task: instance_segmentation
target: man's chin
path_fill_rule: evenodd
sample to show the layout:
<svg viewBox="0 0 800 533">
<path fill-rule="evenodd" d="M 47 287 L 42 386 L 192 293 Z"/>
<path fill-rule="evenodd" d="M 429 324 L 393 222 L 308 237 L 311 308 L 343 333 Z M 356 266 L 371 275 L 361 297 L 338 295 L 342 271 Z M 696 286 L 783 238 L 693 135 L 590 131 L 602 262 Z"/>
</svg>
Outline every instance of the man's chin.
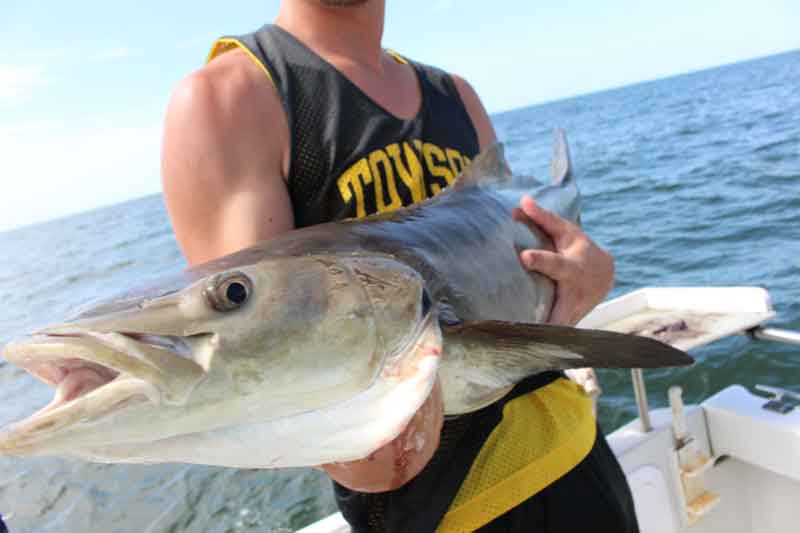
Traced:
<svg viewBox="0 0 800 533">
<path fill-rule="evenodd" d="M 351 7 L 361 5 L 366 3 L 370 0 L 316 0 L 321 4 L 327 7 Z"/>
</svg>

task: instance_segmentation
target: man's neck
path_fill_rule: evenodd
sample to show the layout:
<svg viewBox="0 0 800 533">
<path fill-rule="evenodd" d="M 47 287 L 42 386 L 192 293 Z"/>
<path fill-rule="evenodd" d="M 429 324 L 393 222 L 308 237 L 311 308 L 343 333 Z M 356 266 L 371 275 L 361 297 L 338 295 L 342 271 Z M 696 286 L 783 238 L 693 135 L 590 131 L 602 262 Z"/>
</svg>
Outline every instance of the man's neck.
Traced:
<svg viewBox="0 0 800 533">
<path fill-rule="evenodd" d="M 275 24 L 292 34 L 322 57 L 334 63 L 351 62 L 375 71 L 380 71 L 384 65 L 381 44 L 384 22 L 385 0 L 372 0 L 360 5 L 345 7 L 326 7 L 313 1 L 303 0 L 285 0 L 281 5 Z"/>
</svg>

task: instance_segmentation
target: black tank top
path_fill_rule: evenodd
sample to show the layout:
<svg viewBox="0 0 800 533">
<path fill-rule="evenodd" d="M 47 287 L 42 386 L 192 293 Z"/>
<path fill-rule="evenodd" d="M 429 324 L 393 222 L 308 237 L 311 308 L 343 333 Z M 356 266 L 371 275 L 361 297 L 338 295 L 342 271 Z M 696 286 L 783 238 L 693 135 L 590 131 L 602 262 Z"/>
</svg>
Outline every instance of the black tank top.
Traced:
<svg viewBox="0 0 800 533">
<path fill-rule="evenodd" d="M 296 227 L 389 211 L 433 196 L 449 185 L 479 150 L 477 134 L 450 76 L 438 69 L 409 61 L 393 54 L 398 61 L 407 63 L 415 70 L 422 98 L 421 108 L 416 116 L 406 120 L 397 118 L 377 104 L 341 73 L 289 33 L 277 26 L 267 25 L 256 32 L 239 37 L 220 39 L 246 48 L 266 69 L 281 97 L 287 114 L 291 140 L 291 156 L 288 185 Z"/>
</svg>

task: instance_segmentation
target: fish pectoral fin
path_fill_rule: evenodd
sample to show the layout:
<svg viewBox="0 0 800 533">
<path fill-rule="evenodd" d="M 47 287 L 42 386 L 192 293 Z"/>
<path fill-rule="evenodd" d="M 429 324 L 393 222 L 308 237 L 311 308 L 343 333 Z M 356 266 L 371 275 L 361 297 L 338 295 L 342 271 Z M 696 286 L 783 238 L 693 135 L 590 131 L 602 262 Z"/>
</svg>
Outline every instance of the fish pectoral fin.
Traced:
<svg viewBox="0 0 800 533">
<path fill-rule="evenodd" d="M 652 368 L 690 365 L 694 360 L 684 352 L 659 341 L 644 337 L 607 331 L 537 324 L 484 321 L 442 326 L 444 348 L 440 373 L 445 399 L 445 410 L 447 414 L 467 412 L 487 403 L 489 399 L 528 376 L 549 370 L 590 367 L 603 368 Z"/>
<path fill-rule="evenodd" d="M 655 339 L 610 331 L 514 322 L 486 321 L 482 322 L 467 322 L 456 325 L 442 327 L 446 361 L 449 351 L 458 351 L 472 363 L 484 362 L 481 366 L 489 367 L 510 365 L 529 375 L 531 371 L 558 370 L 587 367 L 606 368 L 658 368 L 668 366 L 687 366 L 695 361 L 685 352 Z"/>
<path fill-rule="evenodd" d="M 481 321 L 442 327 L 445 349 L 445 360 L 449 350 L 458 347 L 475 363 L 474 357 L 481 357 L 485 365 L 502 364 L 511 364 L 516 367 L 537 371 L 588 367 L 605 368 L 653 368 L 691 365 L 695 360 L 685 352 L 657 340 L 641 336 L 608 331 L 539 324 L 517 323 L 497 321 Z"/>
</svg>

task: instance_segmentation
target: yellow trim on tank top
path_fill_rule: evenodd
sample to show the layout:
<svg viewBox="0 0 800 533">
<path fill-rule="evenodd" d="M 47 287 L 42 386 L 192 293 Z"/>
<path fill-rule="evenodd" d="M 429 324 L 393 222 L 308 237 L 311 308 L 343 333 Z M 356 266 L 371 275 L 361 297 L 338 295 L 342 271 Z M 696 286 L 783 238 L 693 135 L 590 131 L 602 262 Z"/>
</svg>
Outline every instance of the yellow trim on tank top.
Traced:
<svg viewBox="0 0 800 533">
<path fill-rule="evenodd" d="M 596 426 L 591 399 L 580 386 L 564 378 L 560 378 L 546 386 L 514 399 L 504 406 L 502 422 L 492 432 L 480 451 L 459 491 L 438 528 L 436 533 L 466 533 L 474 531 L 516 507 L 570 471 L 586 457 L 593 446 L 596 436 Z"/>
<path fill-rule="evenodd" d="M 227 38 L 221 38 L 214 42 L 206 59 L 206 63 L 208 63 L 220 55 L 233 49 L 240 48 L 257 64 L 277 90 L 277 86 L 271 74 L 264 64 L 238 39 L 225 37 Z M 393 59 L 402 64 L 408 65 L 409 61 L 394 51 L 386 49 L 386 51 Z"/>
<path fill-rule="evenodd" d="M 258 65 L 276 89 L 278 88 L 274 80 L 266 66 L 240 41 L 234 38 L 220 38 L 212 46 L 207 58 L 206 63 L 208 63 L 220 55 L 233 49 L 240 48 Z"/>
<path fill-rule="evenodd" d="M 394 51 L 389 49 L 385 49 L 386 53 L 389 55 L 399 63 L 406 65 L 409 65 L 409 61 L 398 53 Z"/>
</svg>

